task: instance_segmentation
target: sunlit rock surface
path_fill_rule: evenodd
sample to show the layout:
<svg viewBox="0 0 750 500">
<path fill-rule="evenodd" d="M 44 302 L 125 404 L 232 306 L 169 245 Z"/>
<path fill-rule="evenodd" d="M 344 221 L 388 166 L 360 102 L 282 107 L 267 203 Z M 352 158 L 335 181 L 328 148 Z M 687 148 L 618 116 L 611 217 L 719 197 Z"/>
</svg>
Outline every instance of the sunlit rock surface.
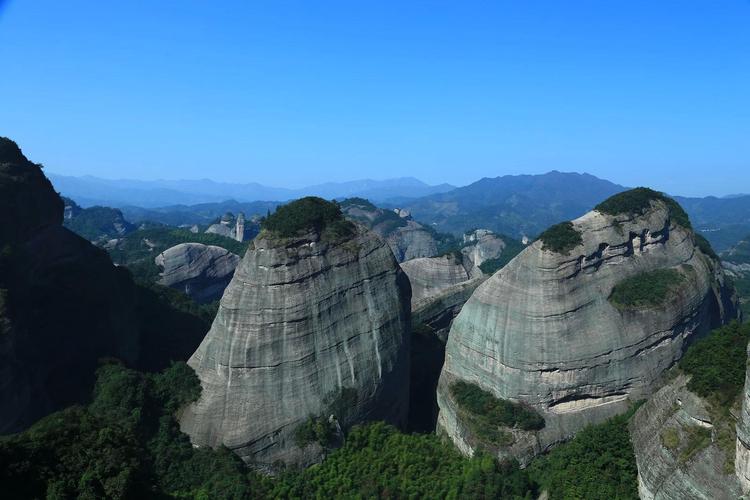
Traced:
<svg viewBox="0 0 750 500">
<path fill-rule="evenodd" d="M 389 248 L 381 238 L 359 225 L 355 235 L 333 242 L 325 242 L 314 232 L 301 237 L 280 239 L 263 232 L 249 247 L 223 297 L 212 328 L 189 362 L 202 382 L 203 396 L 181 415 L 181 426 L 197 446 L 228 446 L 247 462 L 270 465 L 277 461 L 306 465 L 320 458 L 320 446 L 298 446 L 294 438 L 295 430 L 312 416 L 330 417 L 329 402 L 345 389 L 356 395 L 345 415 L 334 415 L 343 428 L 358 421 L 382 419 L 397 424 L 404 423 L 408 412 L 409 370 L 410 286 Z"/>
</svg>

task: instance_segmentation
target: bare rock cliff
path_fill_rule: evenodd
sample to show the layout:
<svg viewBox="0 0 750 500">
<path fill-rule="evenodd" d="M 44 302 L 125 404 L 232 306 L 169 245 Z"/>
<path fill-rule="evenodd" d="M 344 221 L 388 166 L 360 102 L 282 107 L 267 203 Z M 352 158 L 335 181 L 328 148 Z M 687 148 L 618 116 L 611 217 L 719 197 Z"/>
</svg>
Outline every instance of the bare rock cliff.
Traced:
<svg viewBox="0 0 750 500">
<path fill-rule="evenodd" d="M 321 417 L 344 428 L 362 420 L 381 419 L 398 424 L 404 423 L 408 412 L 409 368 L 410 286 L 387 245 L 374 233 L 358 225 L 353 234 L 329 242 L 314 230 L 303 236 L 283 238 L 264 232 L 251 244 L 225 292 L 213 326 L 189 362 L 202 381 L 202 397 L 182 414 L 181 426 L 196 446 L 227 446 L 246 461 L 262 466 L 278 461 L 304 465 L 314 462 L 323 452 L 320 446 L 298 442 L 298 430 L 312 417 Z M 347 394 L 346 411 L 336 410 L 335 399 Z"/>
<path fill-rule="evenodd" d="M 678 375 L 655 393 L 635 414 L 629 426 L 638 467 L 639 497 L 644 500 L 680 500 L 685 499 L 726 500 L 740 498 L 740 485 L 734 474 L 733 450 L 722 449 L 722 445 L 733 447 L 735 442 L 724 442 L 723 434 L 728 434 L 727 426 L 732 424 L 716 419 L 709 403 L 686 388 L 688 376 Z"/>
<path fill-rule="evenodd" d="M 570 223 L 556 226 L 477 288 L 452 324 L 438 390 L 439 416 L 438 425 L 466 454 L 487 446 L 501 456 L 515 456 L 523 461 L 570 437 L 587 424 L 596 423 L 626 410 L 631 402 L 651 394 L 658 376 L 679 359 L 687 342 L 736 316 L 719 263 L 700 250 L 684 213 L 674 202 L 649 190 L 640 189 L 626 196 L 654 195 L 635 210 L 611 213 L 595 210 Z M 512 429 L 512 443 L 499 446 L 488 445 L 471 430 L 451 394 L 451 385 L 458 381 L 469 381 L 499 398 L 527 404 L 544 417 L 544 428 L 535 432 Z M 632 296 L 639 283 L 648 288 L 644 297 L 654 299 L 650 278 L 652 272 L 666 273 L 672 281 L 661 289 L 660 303 L 615 303 L 612 293 L 619 284 L 622 298 Z M 622 197 L 609 204 L 617 207 Z"/>
</svg>

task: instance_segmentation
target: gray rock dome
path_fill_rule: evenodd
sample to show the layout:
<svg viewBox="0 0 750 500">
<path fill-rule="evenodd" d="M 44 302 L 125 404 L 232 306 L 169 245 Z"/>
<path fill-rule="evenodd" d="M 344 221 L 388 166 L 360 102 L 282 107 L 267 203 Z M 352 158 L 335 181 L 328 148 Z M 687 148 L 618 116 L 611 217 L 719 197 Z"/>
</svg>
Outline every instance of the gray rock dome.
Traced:
<svg viewBox="0 0 750 500">
<path fill-rule="evenodd" d="M 556 226 L 476 289 L 452 325 L 438 389 L 439 416 L 438 425 L 465 453 L 473 453 L 478 447 L 489 447 L 500 456 L 513 456 L 525 461 L 560 441 L 571 437 L 581 428 L 626 410 L 630 403 L 652 393 L 657 376 L 679 359 L 687 343 L 737 314 L 718 261 L 700 249 L 686 216 L 675 202 L 653 191 L 641 189 L 614 196 L 595 210 L 567 224 Z M 493 447 L 475 434 L 451 393 L 451 385 L 458 381 L 470 382 L 500 398 L 529 405 L 545 418 L 545 428 L 531 433 L 510 428 L 511 443 Z M 665 273 L 676 285 L 663 287 L 661 300 L 651 304 L 637 300 L 639 282 L 644 288 L 646 299 L 654 300 L 651 273 Z M 632 304 L 620 301 L 636 296 Z"/>
<path fill-rule="evenodd" d="M 315 231 L 284 238 L 264 230 L 251 244 L 221 300 L 219 312 L 209 333 L 189 361 L 202 382 L 202 397 L 182 414 L 181 426 L 196 446 L 228 446 L 247 462 L 262 466 L 279 462 L 306 465 L 318 459 L 323 451 L 319 445 L 299 443 L 299 428 L 314 416 L 344 427 L 360 421 L 380 419 L 399 425 L 405 421 L 408 409 L 410 294 L 409 283 L 384 241 L 363 227 L 351 224 L 352 233 L 327 240 L 325 231 Z M 345 394 L 346 409 L 336 402 Z"/>
</svg>

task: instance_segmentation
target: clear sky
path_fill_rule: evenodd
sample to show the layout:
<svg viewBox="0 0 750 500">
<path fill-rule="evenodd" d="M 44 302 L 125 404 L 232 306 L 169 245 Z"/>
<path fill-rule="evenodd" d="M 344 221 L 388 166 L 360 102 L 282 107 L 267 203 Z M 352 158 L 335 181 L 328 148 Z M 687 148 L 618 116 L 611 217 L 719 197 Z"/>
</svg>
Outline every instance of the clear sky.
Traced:
<svg viewBox="0 0 750 500">
<path fill-rule="evenodd" d="M 152 1 L 0 0 L 0 134 L 14 138 L 31 158 L 56 173 L 149 179 L 203 178 L 294 187 L 327 181 L 414 176 L 431 183 L 467 184 L 482 177 L 557 170 L 586 172 L 627 185 L 647 185 L 676 194 L 694 195 L 750 192 L 750 0 L 368 1 Z"/>
</svg>

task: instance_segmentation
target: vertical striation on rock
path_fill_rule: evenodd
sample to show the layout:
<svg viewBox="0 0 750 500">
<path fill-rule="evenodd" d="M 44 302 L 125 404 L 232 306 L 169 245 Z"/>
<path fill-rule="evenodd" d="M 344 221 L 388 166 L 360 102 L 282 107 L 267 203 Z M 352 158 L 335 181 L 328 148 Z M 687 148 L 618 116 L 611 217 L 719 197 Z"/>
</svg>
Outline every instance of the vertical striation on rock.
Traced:
<svg viewBox="0 0 750 500">
<path fill-rule="evenodd" d="M 328 228 L 313 230 L 283 238 L 265 229 L 252 243 L 225 292 L 214 325 L 189 361 L 201 380 L 203 396 L 181 415 L 181 426 L 196 446 L 227 446 L 247 462 L 268 466 L 277 461 L 306 465 L 318 459 L 323 450 L 317 445 L 301 444 L 294 436 L 310 417 L 330 419 L 344 428 L 362 420 L 381 419 L 397 424 L 404 423 L 408 410 L 410 286 L 387 245 L 375 234 L 362 227 L 348 222 L 350 234 L 327 237 Z M 348 407 L 342 411 L 335 400 L 346 394 Z"/>
<path fill-rule="evenodd" d="M 719 263 L 699 250 L 686 217 L 677 204 L 658 193 L 643 189 L 630 192 L 629 196 L 648 195 L 635 210 L 595 210 L 570 223 L 557 225 L 476 289 L 452 325 L 438 389 L 439 416 L 438 425 L 466 454 L 482 447 L 490 447 L 500 456 L 515 456 L 523 461 L 574 435 L 581 428 L 626 410 L 630 403 L 652 393 L 657 376 L 679 359 L 687 342 L 736 315 Z M 545 418 L 545 427 L 537 431 L 509 430 L 513 438 L 499 446 L 489 444 L 473 433 L 449 389 L 457 381 L 468 381 L 500 398 L 529 405 Z M 631 278 L 642 281 L 646 298 L 655 299 L 648 273 L 666 271 L 680 286 L 662 286 L 663 300 L 657 304 L 640 303 L 615 305 L 610 298 L 616 286 Z M 618 207 L 627 197 L 608 200 L 601 207 Z M 633 293 L 632 280 L 626 294 Z"/>
<path fill-rule="evenodd" d="M 735 472 L 739 481 L 742 493 L 746 495 L 750 494 L 750 370 L 746 370 L 746 376 L 740 414 L 736 428 L 737 439 L 736 440 L 735 465 Z"/>
</svg>

